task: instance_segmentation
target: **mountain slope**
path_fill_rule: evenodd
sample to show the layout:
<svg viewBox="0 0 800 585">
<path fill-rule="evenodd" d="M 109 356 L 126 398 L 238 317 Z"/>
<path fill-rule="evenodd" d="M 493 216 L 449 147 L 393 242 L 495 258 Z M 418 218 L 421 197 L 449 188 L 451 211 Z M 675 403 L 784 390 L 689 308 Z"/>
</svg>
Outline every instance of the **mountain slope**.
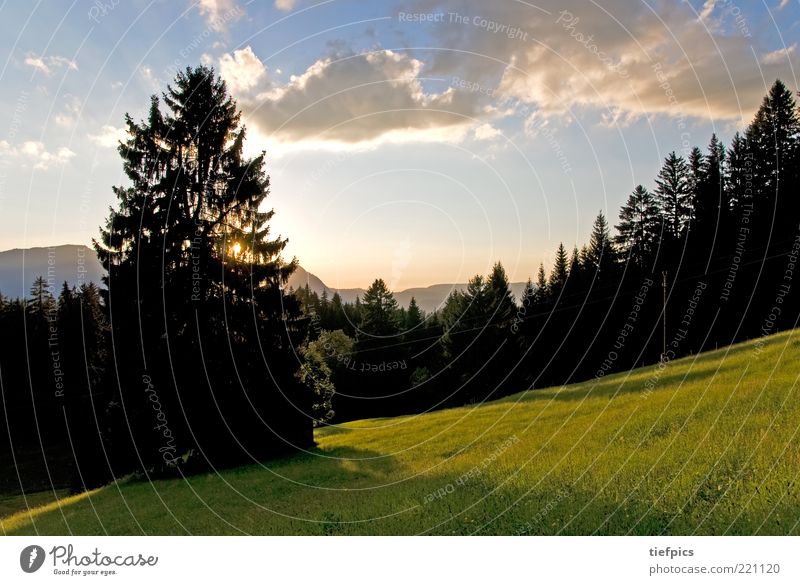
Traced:
<svg viewBox="0 0 800 585">
<path fill-rule="evenodd" d="M 173 480 L 127 481 L 3 520 L 2 531 L 13 534 L 233 534 L 680 534 L 800 534 L 800 432 L 800 401 L 796 384 L 800 354 L 800 329 L 669 363 L 570 386 L 521 393 L 496 402 L 401 418 L 359 421 L 317 431 L 318 447 L 308 453 L 261 465 Z"/>
<path fill-rule="evenodd" d="M 0 252 L 0 293 L 7 297 L 17 298 L 27 295 L 33 281 L 37 276 L 44 276 L 51 284 L 52 293 L 56 294 L 65 280 L 71 285 L 79 285 L 84 282 L 100 283 L 105 272 L 93 250 L 83 245 L 60 245 L 51 247 L 41 247 L 22 249 L 14 249 Z"/>
</svg>

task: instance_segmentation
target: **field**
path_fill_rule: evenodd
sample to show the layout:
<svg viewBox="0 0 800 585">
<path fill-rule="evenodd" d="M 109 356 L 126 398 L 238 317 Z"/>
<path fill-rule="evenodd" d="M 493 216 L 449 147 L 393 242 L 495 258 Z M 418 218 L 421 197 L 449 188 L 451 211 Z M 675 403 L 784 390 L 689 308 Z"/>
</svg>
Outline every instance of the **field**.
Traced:
<svg viewBox="0 0 800 585">
<path fill-rule="evenodd" d="M 306 454 L 225 472 L 152 482 L 127 479 L 100 489 L 11 514 L 6 502 L 0 527 L 5 534 L 543 534 L 800 534 L 800 399 L 797 386 L 800 358 L 800 329 L 653 367 L 560 388 L 527 391 L 495 402 L 414 416 L 359 421 L 317 432 L 318 447 Z"/>
</svg>

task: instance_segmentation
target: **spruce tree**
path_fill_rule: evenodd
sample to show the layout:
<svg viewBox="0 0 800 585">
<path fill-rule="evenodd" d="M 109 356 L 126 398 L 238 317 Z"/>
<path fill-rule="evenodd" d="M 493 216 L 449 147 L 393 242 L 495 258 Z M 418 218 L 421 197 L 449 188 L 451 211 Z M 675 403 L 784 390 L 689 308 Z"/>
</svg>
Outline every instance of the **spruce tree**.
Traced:
<svg viewBox="0 0 800 585">
<path fill-rule="evenodd" d="M 128 137 L 118 147 L 129 184 L 114 188 L 118 201 L 94 246 L 108 273 L 106 302 L 116 346 L 123 408 L 132 419 L 135 467 L 173 467 L 194 454 L 193 464 L 229 465 L 311 442 L 311 424 L 300 413 L 310 411 L 310 395 L 297 383 L 297 360 L 293 349 L 300 341 L 298 303 L 282 291 L 297 262 L 285 262 L 281 255 L 288 241 L 270 236 L 269 223 L 275 212 L 265 207 L 270 185 L 264 153 L 249 159 L 242 155 L 246 133 L 235 103 L 211 68 L 201 67 L 181 71 L 160 98 L 152 96 L 147 119 L 138 123 L 126 115 Z M 154 432 L 152 401 L 158 400 L 162 428 Z"/>
<path fill-rule="evenodd" d="M 792 92 L 777 79 L 766 96 L 746 132 L 746 141 L 752 157 L 752 182 L 759 209 L 757 216 L 758 238 L 769 239 L 780 244 L 786 230 L 794 231 L 800 207 L 797 194 L 798 164 L 800 133 L 800 118 Z M 770 231 L 775 235 L 770 238 Z"/>
<path fill-rule="evenodd" d="M 616 253 L 613 246 L 607 221 L 601 210 L 598 214 L 593 224 L 585 260 L 585 265 L 591 276 L 595 276 L 599 279 L 608 279 L 613 277 L 616 259 Z"/>
<path fill-rule="evenodd" d="M 400 325 L 398 318 L 398 304 L 392 293 L 388 288 L 384 280 L 379 278 L 372 283 L 365 293 L 361 309 L 361 315 L 360 330 L 370 337 L 384 337 L 394 335 L 398 333 Z"/>
<path fill-rule="evenodd" d="M 557 249 L 553 268 L 548 281 L 548 290 L 554 303 L 557 300 L 567 282 L 569 274 L 569 262 L 564 244 L 560 243 Z"/>
<path fill-rule="evenodd" d="M 614 240 L 619 247 L 623 257 L 627 259 L 636 267 L 640 269 L 651 268 L 654 254 L 657 248 L 660 229 L 659 220 L 659 209 L 654 197 L 645 187 L 639 184 L 629 196 L 627 201 L 620 211 L 619 216 L 619 223 L 615 226 L 617 233 Z"/>
<path fill-rule="evenodd" d="M 413 330 L 421 324 L 424 317 L 421 310 L 420 310 L 415 298 L 412 296 L 409 303 L 408 309 L 406 313 L 405 327 L 407 331 Z"/>
<path fill-rule="evenodd" d="M 496 262 L 486 281 L 486 291 L 489 298 L 489 308 L 491 321 L 494 323 L 507 323 L 515 312 L 516 308 L 513 296 L 511 292 L 508 279 L 504 268 L 500 262 Z"/>
<path fill-rule="evenodd" d="M 655 194 L 664 217 L 668 235 L 675 239 L 680 237 L 690 217 L 691 207 L 689 168 L 684 158 L 679 156 L 673 151 L 665 159 L 662 167 L 657 176 Z"/>
<path fill-rule="evenodd" d="M 540 305 L 544 305 L 550 301 L 549 286 L 543 263 L 540 263 L 537 273 L 537 276 L 535 292 L 535 304 Z"/>
</svg>

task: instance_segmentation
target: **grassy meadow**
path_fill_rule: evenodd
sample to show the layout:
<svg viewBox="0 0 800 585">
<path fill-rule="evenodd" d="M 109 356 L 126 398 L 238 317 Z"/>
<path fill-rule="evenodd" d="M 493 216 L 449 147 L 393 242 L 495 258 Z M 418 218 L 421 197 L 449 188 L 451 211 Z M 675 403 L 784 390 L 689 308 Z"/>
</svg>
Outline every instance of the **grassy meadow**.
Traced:
<svg viewBox="0 0 800 585">
<path fill-rule="evenodd" d="M 800 329 L 653 367 L 564 387 L 529 391 L 489 403 L 414 416 L 358 421 L 317 431 L 317 449 L 275 462 L 173 480 L 125 480 L 94 491 L 58 500 L 35 494 L 28 509 L 21 498 L 16 502 L 21 511 L 13 512 L 8 501 L 0 510 L 2 534 L 26 534 L 281 534 L 286 535 L 451 534 L 800 534 L 800 397 L 796 383 L 800 368 Z"/>
</svg>

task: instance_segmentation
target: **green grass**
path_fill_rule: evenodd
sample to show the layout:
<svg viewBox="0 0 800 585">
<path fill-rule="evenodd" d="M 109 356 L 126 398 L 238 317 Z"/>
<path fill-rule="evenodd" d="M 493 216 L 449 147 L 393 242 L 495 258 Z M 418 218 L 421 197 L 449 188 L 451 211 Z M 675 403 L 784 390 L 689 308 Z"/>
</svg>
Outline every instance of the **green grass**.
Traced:
<svg viewBox="0 0 800 585">
<path fill-rule="evenodd" d="M 318 447 L 311 452 L 274 462 L 178 480 L 126 481 L 5 518 L 0 525 L 9 534 L 539 534 L 800 534 L 800 398 L 796 384 L 800 354 L 798 330 L 769 337 L 759 351 L 754 341 L 673 362 L 660 371 L 657 366 L 562 388 L 529 391 L 487 404 L 399 418 L 358 421 L 318 432 Z"/>
</svg>

